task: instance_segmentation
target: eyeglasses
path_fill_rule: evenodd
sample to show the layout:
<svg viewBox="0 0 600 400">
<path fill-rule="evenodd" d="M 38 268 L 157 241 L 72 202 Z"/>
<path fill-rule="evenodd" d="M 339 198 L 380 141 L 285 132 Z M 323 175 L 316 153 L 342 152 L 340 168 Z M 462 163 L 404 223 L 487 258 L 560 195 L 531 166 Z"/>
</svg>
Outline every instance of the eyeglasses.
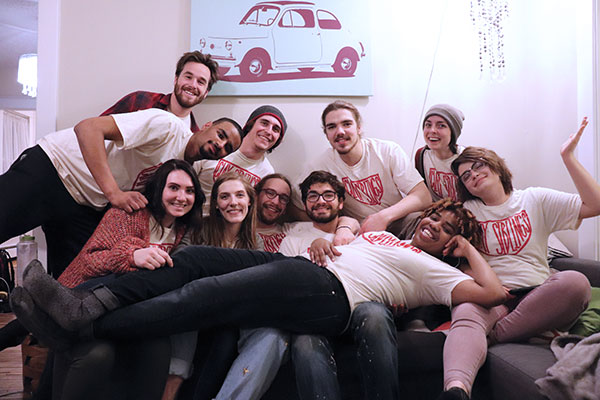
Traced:
<svg viewBox="0 0 600 400">
<path fill-rule="evenodd" d="M 325 202 L 330 202 L 334 201 L 337 197 L 337 193 L 334 191 L 326 191 L 322 193 L 319 193 L 314 191 L 310 191 L 307 195 L 306 200 L 310 202 L 316 202 L 318 201 L 321 196 Z"/>
<path fill-rule="evenodd" d="M 460 176 L 460 180 L 465 184 L 469 181 L 472 176 L 473 171 L 474 172 L 478 172 L 484 167 L 487 165 L 484 161 L 478 160 L 479 161 L 475 161 L 472 165 L 471 168 L 463 172 Z"/>
<path fill-rule="evenodd" d="M 279 197 L 279 199 L 280 203 L 284 204 L 288 204 L 291 198 L 287 195 L 278 193 L 274 190 L 266 188 L 262 189 L 262 190 L 268 198 L 273 200 L 277 197 Z"/>
</svg>

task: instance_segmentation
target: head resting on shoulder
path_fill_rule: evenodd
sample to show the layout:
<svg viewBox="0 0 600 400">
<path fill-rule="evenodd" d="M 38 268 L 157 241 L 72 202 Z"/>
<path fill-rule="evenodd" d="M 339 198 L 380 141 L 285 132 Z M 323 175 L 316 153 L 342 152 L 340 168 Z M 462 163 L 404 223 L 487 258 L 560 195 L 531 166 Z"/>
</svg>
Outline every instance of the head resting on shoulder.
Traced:
<svg viewBox="0 0 600 400">
<path fill-rule="evenodd" d="M 423 211 L 419 218 L 420 220 L 429 216 L 435 213 L 440 213 L 443 211 L 450 211 L 456 216 L 458 224 L 458 234 L 464 237 L 476 248 L 480 246 L 482 242 L 482 233 L 480 225 L 476 218 L 471 211 L 463 207 L 463 203 L 458 201 L 454 201 L 449 198 L 445 198 L 437 201 Z"/>
<path fill-rule="evenodd" d="M 459 177 L 457 180 L 457 190 L 459 198 L 463 201 L 474 199 L 478 199 L 469 192 L 460 178 L 458 172 L 460 164 L 467 163 L 473 163 L 477 161 L 481 161 L 494 173 L 498 175 L 505 194 L 509 195 L 513 192 L 512 174 L 506 164 L 505 160 L 500 157 L 492 150 L 480 147 L 468 146 L 452 163 L 451 168 L 455 175 Z"/>
</svg>

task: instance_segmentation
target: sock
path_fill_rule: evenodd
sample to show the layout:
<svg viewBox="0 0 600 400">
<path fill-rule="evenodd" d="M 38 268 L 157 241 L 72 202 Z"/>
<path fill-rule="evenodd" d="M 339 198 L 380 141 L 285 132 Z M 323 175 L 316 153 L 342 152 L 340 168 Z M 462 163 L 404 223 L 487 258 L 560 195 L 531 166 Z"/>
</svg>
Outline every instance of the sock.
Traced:
<svg viewBox="0 0 600 400">
<path fill-rule="evenodd" d="M 63 329 L 54 322 L 49 316 L 39 309 L 28 292 L 23 287 L 16 287 L 12 292 L 10 298 L 11 307 L 21 324 L 31 332 L 40 342 L 57 351 L 64 351 L 70 348 L 73 342 L 76 338 L 73 334 Z"/>
<path fill-rule="evenodd" d="M 37 306 L 49 316 L 60 326 L 69 331 L 77 331 L 106 312 L 107 310 L 100 299 L 94 295 L 93 291 L 81 291 L 74 289 L 70 289 L 63 286 L 46 273 L 40 263 L 34 260 L 28 266 L 24 273 L 23 286 L 27 291 Z M 105 290 L 112 294 L 108 289 Z"/>
</svg>

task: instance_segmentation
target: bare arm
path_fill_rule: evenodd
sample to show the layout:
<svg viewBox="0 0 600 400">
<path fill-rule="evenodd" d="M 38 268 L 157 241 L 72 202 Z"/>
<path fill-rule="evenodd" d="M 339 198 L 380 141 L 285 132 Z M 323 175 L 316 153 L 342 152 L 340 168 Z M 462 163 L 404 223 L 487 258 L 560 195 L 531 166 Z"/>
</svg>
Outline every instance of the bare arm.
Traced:
<svg viewBox="0 0 600 400">
<path fill-rule="evenodd" d="M 570 135 L 566 142 L 562 146 L 560 152 L 562 159 L 577 189 L 582 201 L 582 205 L 579 216 L 580 219 L 587 218 L 600 215 L 600 186 L 591 175 L 576 158 L 574 152 L 579 141 L 588 122 L 587 117 L 582 120 L 579 130 L 575 133 Z"/>
<path fill-rule="evenodd" d="M 468 264 L 460 267 L 462 271 L 472 277 L 474 281 L 467 280 L 460 283 L 452 290 L 452 304 L 455 305 L 465 302 L 472 302 L 485 307 L 490 307 L 498 305 L 506 301 L 506 293 L 495 273 L 477 250 L 463 237 L 457 235 L 449 241 L 443 254 L 450 254 L 455 257 L 461 257 L 466 258 Z"/>
<path fill-rule="evenodd" d="M 103 116 L 86 119 L 80 122 L 74 128 L 81 151 L 85 162 L 92 175 L 100 188 L 110 203 L 114 206 L 129 212 L 145 207 L 147 201 L 141 193 L 133 191 L 129 192 L 123 192 L 119 187 L 110 169 L 108 164 L 106 151 L 104 145 L 104 140 L 122 141 L 123 138 L 114 120 L 111 116 Z"/>
<path fill-rule="evenodd" d="M 397 203 L 387 208 L 367 217 L 362 223 L 360 233 L 372 231 L 380 231 L 385 230 L 390 223 L 404 217 L 409 214 L 416 211 L 421 211 L 431 204 L 432 201 L 430 193 L 424 182 L 420 182 L 401 200 Z"/>
</svg>

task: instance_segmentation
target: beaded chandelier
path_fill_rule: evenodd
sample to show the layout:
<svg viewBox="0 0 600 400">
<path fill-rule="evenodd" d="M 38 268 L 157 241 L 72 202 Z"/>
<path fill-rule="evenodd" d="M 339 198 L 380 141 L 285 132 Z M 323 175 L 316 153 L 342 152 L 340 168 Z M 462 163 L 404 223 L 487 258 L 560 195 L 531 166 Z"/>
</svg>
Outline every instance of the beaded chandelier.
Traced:
<svg viewBox="0 0 600 400">
<path fill-rule="evenodd" d="M 489 71 L 490 79 L 495 80 L 502 80 L 505 75 L 504 36 L 504 24 L 509 15 L 508 0 L 471 0 L 471 11 L 470 15 L 479 39 L 479 52 L 480 78 L 484 77 L 486 68 Z"/>
</svg>

